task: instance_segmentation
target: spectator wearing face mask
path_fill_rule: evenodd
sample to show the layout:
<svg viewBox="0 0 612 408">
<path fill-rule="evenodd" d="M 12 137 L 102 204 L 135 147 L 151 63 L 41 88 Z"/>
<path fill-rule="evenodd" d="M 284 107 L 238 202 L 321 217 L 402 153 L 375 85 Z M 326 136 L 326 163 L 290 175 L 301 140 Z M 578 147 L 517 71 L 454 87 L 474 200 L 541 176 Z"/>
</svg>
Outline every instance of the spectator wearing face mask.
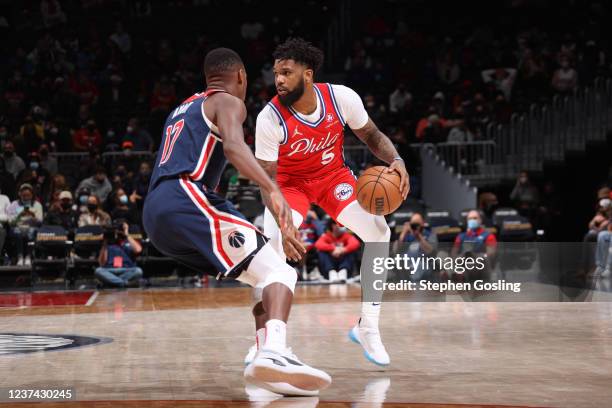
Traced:
<svg viewBox="0 0 612 408">
<path fill-rule="evenodd" d="M 408 256 L 414 258 L 418 258 L 422 256 L 433 256 L 437 249 L 438 242 L 436 234 L 428 228 L 425 228 L 425 223 L 423 217 L 420 213 L 414 213 L 411 217 L 409 221 L 405 223 L 399 237 L 398 243 L 403 243 L 403 248 Z M 416 281 L 422 278 L 429 271 L 420 263 L 418 269 L 413 272 L 410 278 Z"/>
<path fill-rule="evenodd" d="M 319 268 L 324 277 L 331 282 L 346 282 L 348 277 L 348 272 L 353 270 L 355 259 L 354 254 L 360 247 L 360 242 L 351 234 L 347 231 L 346 227 L 341 227 L 332 219 L 330 219 L 325 233 L 319 237 L 315 244 L 316 249 L 319 251 Z"/>
<path fill-rule="evenodd" d="M 140 219 L 137 208 L 134 204 L 129 201 L 129 198 L 125 191 L 121 188 L 118 188 L 112 196 L 112 202 L 113 208 L 111 211 L 111 216 L 112 220 L 123 219 L 127 221 L 131 225 L 136 225 L 140 223 Z"/>
<path fill-rule="evenodd" d="M 489 232 L 482 227 L 482 220 L 480 214 L 477 210 L 470 210 L 466 217 L 466 223 L 467 227 L 466 231 L 458 235 L 455 240 L 453 247 L 451 251 L 451 256 L 455 257 L 460 256 L 482 256 L 486 254 L 488 263 L 493 264 L 497 250 L 497 241 L 495 235 Z"/>
<path fill-rule="evenodd" d="M 112 186 L 106 175 L 106 171 L 102 166 L 98 166 L 95 171 L 94 175 L 81 181 L 76 191 L 79 192 L 83 189 L 86 189 L 90 191 L 90 193 L 96 195 L 101 201 L 105 201 L 112 190 Z"/>
<path fill-rule="evenodd" d="M 29 242 L 33 241 L 37 230 L 43 219 L 43 209 L 41 204 L 34 200 L 34 194 L 33 187 L 29 184 L 23 184 L 19 189 L 19 199 L 12 202 L 7 209 L 8 220 L 11 226 L 11 236 L 15 243 L 17 258 L 17 266 L 30 266 L 31 262 Z"/>
<path fill-rule="evenodd" d="M 59 193 L 59 200 L 51 206 L 44 219 L 44 224 L 61 226 L 70 233 L 76 229 L 78 225 L 78 219 L 79 215 L 77 211 L 73 209 L 73 197 L 70 191 L 64 190 Z"/>
<path fill-rule="evenodd" d="M 77 191 L 77 199 L 75 205 L 73 205 L 73 209 L 77 211 L 79 215 L 87 212 L 87 204 L 88 198 L 91 193 L 89 189 L 85 188 Z"/>
<path fill-rule="evenodd" d="M 3 153 L 6 171 L 12 175 L 15 180 L 16 180 L 19 174 L 26 168 L 25 163 L 22 158 L 18 156 L 15 152 L 15 147 L 12 141 L 8 141 L 4 143 L 4 149 Z"/>
<path fill-rule="evenodd" d="M 136 151 L 152 151 L 153 147 L 153 140 L 150 134 L 144 129 L 140 127 L 139 119 L 135 118 L 131 118 L 128 122 L 126 129 L 126 133 L 122 141 L 123 142 L 128 141 L 132 143 L 132 149 Z"/>
<path fill-rule="evenodd" d="M 100 200 L 95 194 L 91 194 L 87 199 L 87 212 L 81 213 L 78 222 L 78 226 L 81 227 L 91 225 L 107 226 L 111 224 L 111 219 L 109 214 L 104 211 L 100 208 Z"/>
<path fill-rule="evenodd" d="M 51 178 L 49 172 L 45 169 L 41 167 L 40 161 L 40 157 L 37 151 L 33 151 L 28 154 L 26 169 L 20 173 L 17 179 L 17 184 L 20 185 L 24 183 L 29 183 L 33 185 L 35 189 L 35 193 L 41 197 L 45 197 L 48 192 L 49 194 L 49 188 L 51 184 Z"/>
</svg>

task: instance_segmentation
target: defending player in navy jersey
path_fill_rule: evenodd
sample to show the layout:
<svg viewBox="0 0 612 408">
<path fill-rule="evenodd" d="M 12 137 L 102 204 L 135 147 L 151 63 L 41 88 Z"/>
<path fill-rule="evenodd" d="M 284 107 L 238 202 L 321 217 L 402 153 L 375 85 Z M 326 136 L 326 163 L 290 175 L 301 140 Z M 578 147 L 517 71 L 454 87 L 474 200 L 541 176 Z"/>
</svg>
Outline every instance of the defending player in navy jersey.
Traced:
<svg viewBox="0 0 612 408">
<path fill-rule="evenodd" d="M 245 143 L 242 125 L 246 117 L 245 98 L 247 86 L 246 71 L 240 58 L 233 50 L 219 48 L 207 53 L 204 65 L 207 87 L 205 92 L 193 95 L 171 112 L 165 123 L 162 139 L 143 212 L 144 227 L 153 244 L 162 252 L 195 269 L 212 264 L 221 279 L 236 279 L 247 284 L 264 288 L 262 305 L 267 315 L 265 342 L 255 359 L 244 371 L 246 381 L 276 393 L 287 395 L 315 395 L 331 383 L 330 375 L 299 361 L 286 346 L 286 324 L 290 311 L 297 274 L 273 249 L 258 229 L 251 224 L 226 200 L 214 192 L 227 161 L 231 162 L 239 172 L 259 184 L 260 188 L 270 195 L 274 214 L 278 216 L 283 235 L 284 248 L 291 259 L 300 259 L 305 250 L 299 240 L 298 231 L 293 225 L 290 209 L 278 187 L 258 164 L 251 151 Z"/>
</svg>

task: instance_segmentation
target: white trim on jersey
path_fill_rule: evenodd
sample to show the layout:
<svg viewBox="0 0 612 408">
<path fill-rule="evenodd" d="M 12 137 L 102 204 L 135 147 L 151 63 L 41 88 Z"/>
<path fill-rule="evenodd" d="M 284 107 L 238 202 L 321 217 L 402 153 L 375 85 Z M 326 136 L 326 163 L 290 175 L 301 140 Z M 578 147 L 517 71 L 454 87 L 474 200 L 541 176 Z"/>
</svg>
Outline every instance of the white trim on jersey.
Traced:
<svg viewBox="0 0 612 408">
<path fill-rule="evenodd" d="M 205 100 L 209 97 L 205 97 L 202 102 L 200 106 L 201 106 L 201 113 L 204 120 L 207 126 L 208 126 L 212 133 L 214 138 L 219 141 L 223 141 L 220 138 L 215 135 L 215 133 L 218 134 L 220 133 L 217 128 L 212 121 L 207 118 L 204 111 L 204 104 Z"/>
<path fill-rule="evenodd" d="M 204 208 L 192 194 L 190 190 L 187 186 L 188 181 L 184 180 L 183 178 L 179 178 L 179 182 L 181 186 L 191 200 L 194 204 L 207 219 L 209 223 L 209 227 L 211 232 L 211 236 L 212 246 L 213 252 L 221 264 L 229 271 L 233 266 L 231 266 L 225 261 L 224 256 L 219 249 L 217 245 L 217 235 L 222 233 L 221 231 L 217 231 L 215 227 L 215 221 L 212 215 L 207 211 L 211 208 L 209 205 L 208 209 Z M 200 190 L 192 184 L 196 192 Z"/>
<path fill-rule="evenodd" d="M 235 223 L 247 227 L 254 229 L 252 230 L 258 231 L 256 227 L 252 225 L 246 220 L 236 216 L 230 213 L 218 210 L 217 208 L 212 205 L 202 191 L 194 185 L 195 190 L 196 188 L 196 193 L 201 200 L 203 200 L 206 205 L 217 217 L 225 217 L 231 219 Z"/>
<path fill-rule="evenodd" d="M 283 131 L 284 137 L 282 142 L 280 143 L 281 145 L 286 143 L 288 139 L 288 129 L 286 124 L 282 116 L 276 107 L 273 103 L 269 102 L 268 105 L 277 116 L 279 120 L 279 125 L 281 125 Z"/>
<path fill-rule="evenodd" d="M 207 136 L 201 151 L 198 162 L 193 172 L 188 176 L 194 180 L 201 180 L 211 160 L 210 159 L 215 148 L 216 147 L 217 139 L 213 136 L 211 130 Z"/>
<path fill-rule="evenodd" d="M 347 125 L 341 113 L 337 103 L 336 100 L 332 86 L 328 83 L 326 83 L 327 87 L 328 87 L 331 99 L 335 110 L 343 126 Z"/>
<path fill-rule="evenodd" d="M 306 125 L 313 128 L 319 126 L 322 122 L 326 116 L 326 109 L 324 101 L 320 91 L 316 85 L 313 85 L 319 101 L 319 105 L 321 106 L 322 113 L 319 119 L 314 122 L 310 122 L 300 117 L 299 113 L 295 111 L 292 107 L 289 107 L 289 110 L 297 120 Z"/>
</svg>

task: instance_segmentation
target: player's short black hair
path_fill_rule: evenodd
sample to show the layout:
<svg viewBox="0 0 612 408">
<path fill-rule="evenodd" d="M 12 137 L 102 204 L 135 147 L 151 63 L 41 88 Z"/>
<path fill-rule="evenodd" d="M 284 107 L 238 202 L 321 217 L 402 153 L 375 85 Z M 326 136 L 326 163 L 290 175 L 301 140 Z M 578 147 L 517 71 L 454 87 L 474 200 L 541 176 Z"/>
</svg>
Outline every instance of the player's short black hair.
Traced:
<svg viewBox="0 0 612 408">
<path fill-rule="evenodd" d="M 207 53 L 204 62 L 204 73 L 206 77 L 222 74 L 231 70 L 238 66 L 244 66 L 241 58 L 236 52 L 228 48 L 215 48 Z"/>
<path fill-rule="evenodd" d="M 324 60 L 324 55 L 321 50 L 302 38 L 297 37 L 293 38 L 289 38 L 283 43 L 277 46 L 273 54 L 274 60 L 285 60 L 292 59 L 296 62 L 302 64 L 316 72 L 321 68 Z"/>
</svg>

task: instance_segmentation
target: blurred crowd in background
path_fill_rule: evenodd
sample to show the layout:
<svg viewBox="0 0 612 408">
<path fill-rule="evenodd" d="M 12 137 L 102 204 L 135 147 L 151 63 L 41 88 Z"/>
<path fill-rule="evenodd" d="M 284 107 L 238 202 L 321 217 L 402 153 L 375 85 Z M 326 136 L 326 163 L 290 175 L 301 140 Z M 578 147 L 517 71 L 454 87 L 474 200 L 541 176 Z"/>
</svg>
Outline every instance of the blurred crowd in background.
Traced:
<svg viewBox="0 0 612 408">
<path fill-rule="evenodd" d="M 202 62 L 207 50 L 222 45 L 236 49 L 244 59 L 249 74 L 248 115 L 244 127 L 247 144 L 254 146 L 255 117 L 275 93 L 271 54 L 276 45 L 291 35 L 301 36 L 327 50 L 328 28 L 346 2 L 301 1 L 299 13 L 288 12 L 289 5 L 261 7 L 254 1 L 176 0 L 166 2 L 106 0 L 28 0 L 18 2 L 0 1 L 0 139 L 0 214 L 2 246 L 11 249 L 6 261 L 26 265 L 30 262 L 27 243 L 39 224 L 63 225 L 68 229 L 91 224 L 106 225 L 119 218 L 137 225 L 166 114 L 185 98 L 203 89 Z M 419 177 L 412 143 L 468 142 L 486 139 L 484 129 L 488 123 L 506 123 L 514 112 L 525 111 L 531 103 L 546 102 L 555 93 L 567 94 L 598 76 L 609 76 L 611 68 L 607 4 L 600 2 L 585 4 L 546 1 L 532 2 L 514 0 L 488 6 L 486 20 L 479 20 L 461 10 L 463 5 L 444 5 L 443 11 L 423 1 L 350 2 L 350 25 L 339 50 L 327 61 L 319 78 L 344 83 L 359 92 L 372 119 L 393 139 L 408 162 L 412 173 Z M 526 173 L 521 175 L 507 200 L 525 216 L 547 226 L 553 225 L 561 206 L 553 184 L 534 184 Z M 229 168 L 220 187 L 253 220 L 262 212 L 257 189 Z M 480 199 L 478 207 L 486 213 L 500 204 L 491 192 Z M 316 239 L 334 228 L 318 225 Z M 348 132 L 347 145 L 359 143 Z M 82 153 L 73 157 L 54 153 Z M 350 163 L 359 169 L 367 163 Z M 602 228 L 597 218 L 592 225 Z"/>
</svg>

